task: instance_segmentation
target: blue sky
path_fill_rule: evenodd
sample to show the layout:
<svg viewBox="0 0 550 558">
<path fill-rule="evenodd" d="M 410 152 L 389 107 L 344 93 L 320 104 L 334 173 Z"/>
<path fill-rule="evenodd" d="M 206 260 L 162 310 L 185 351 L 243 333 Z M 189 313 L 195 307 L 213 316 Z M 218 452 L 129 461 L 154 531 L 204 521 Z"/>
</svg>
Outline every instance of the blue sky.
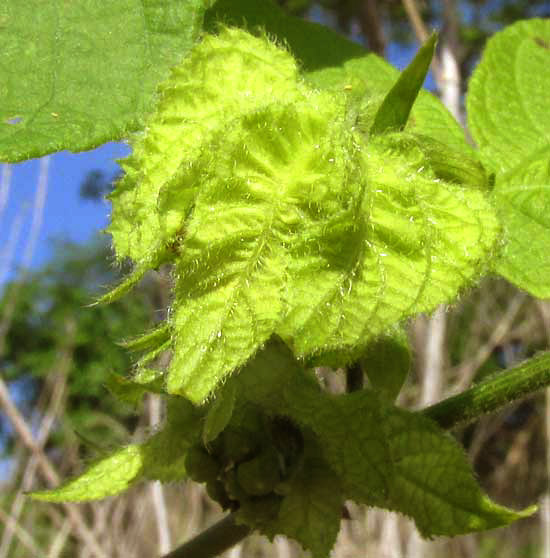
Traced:
<svg viewBox="0 0 550 558">
<path fill-rule="evenodd" d="M 41 266 L 52 256 L 52 239 L 60 239 L 83 243 L 99 233 L 107 224 L 110 208 L 109 202 L 97 202 L 82 200 L 80 196 L 80 185 L 91 170 L 99 170 L 109 177 L 114 175 L 118 168 L 116 160 L 128 154 L 130 150 L 127 145 L 120 143 L 108 143 L 95 150 L 76 154 L 65 151 L 50 156 L 46 188 L 41 190 L 45 195 L 42 225 L 40 229 L 31 263 L 32 269 Z M 12 165 L 12 173 L 4 209 L 0 217 L 0 278 L 5 279 L 14 275 L 23 262 L 26 247 L 29 241 L 39 188 L 38 181 L 40 170 L 40 161 L 35 159 L 23 163 Z"/>
</svg>

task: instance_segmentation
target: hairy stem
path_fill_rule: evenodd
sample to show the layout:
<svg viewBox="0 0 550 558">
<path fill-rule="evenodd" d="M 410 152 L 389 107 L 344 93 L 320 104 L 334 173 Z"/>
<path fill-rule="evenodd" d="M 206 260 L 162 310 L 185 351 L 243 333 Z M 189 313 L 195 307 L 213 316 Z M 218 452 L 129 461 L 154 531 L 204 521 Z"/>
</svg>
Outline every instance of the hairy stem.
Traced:
<svg viewBox="0 0 550 558">
<path fill-rule="evenodd" d="M 461 393 L 426 408 L 421 413 L 436 421 L 442 428 L 450 429 L 462 424 L 474 421 L 484 415 L 496 411 L 502 407 L 537 391 L 550 384 L 550 352 L 545 352 L 511 369 L 498 373 L 475 385 Z"/>
<path fill-rule="evenodd" d="M 544 352 L 512 369 L 500 372 L 475 385 L 463 392 L 426 408 L 420 412 L 438 423 L 442 428 L 449 429 L 475 420 L 488 413 L 496 411 L 506 405 L 532 394 L 550 384 L 550 352 Z M 213 558 L 245 538 L 251 531 L 248 527 L 236 524 L 233 513 L 223 519 L 163 558 Z M 351 375 L 357 374 L 357 369 Z"/>
</svg>

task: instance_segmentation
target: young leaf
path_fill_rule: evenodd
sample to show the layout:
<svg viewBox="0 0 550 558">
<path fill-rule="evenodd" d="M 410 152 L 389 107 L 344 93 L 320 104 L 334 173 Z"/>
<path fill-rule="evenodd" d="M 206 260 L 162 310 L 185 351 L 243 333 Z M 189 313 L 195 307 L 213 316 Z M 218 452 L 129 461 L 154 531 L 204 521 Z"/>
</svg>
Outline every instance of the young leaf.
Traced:
<svg viewBox="0 0 550 558">
<path fill-rule="evenodd" d="M 162 98 L 145 137 L 138 141 L 135 155 L 127 163 L 129 173 L 113 194 L 113 222 L 111 229 L 119 257 L 132 256 L 141 270 L 153 258 L 175 258 L 178 278 L 172 319 L 174 357 L 167 378 L 167 390 L 201 402 L 227 374 L 245 362 L 276 330 L 302 356 L 335 354 L 327 362 L 339 365 L 358 355 L 370 336 L 379 334 L 400 318 L 428 309 L 456 295 L 457 290 L 477 273 L 479 262 L 492 246 L 498 230 L 490 207 L 479 192 L 440 182 L 436 144 L 426 152 L 405 136 L 379 137 L 365 145 L 349 118 L 349 104 L 345 94 L 313 92 L 297 79 L 296 65 L 290 56 L 265 39 L 258 39 L 236 29 L 223 29 L 218 37 L 207 37 L 173 73 L 172 79 L 161 87 Z M 226 79 L 200 77 L 220 74 L 232 76 Z M 352 314 L 367 304 L 358 321 Z M 227 124 L 221 115 L 232 114 L 232 120 Z M 285 280 L 290 286 L 282 296 Z M 417 276 L 409 281 L 411 268 Z M 459 182 L 462 175 L 450 173 Z"/>
<path fill-rule="evenodd" d="M 314 393 L 308 395 L 296 385 L 290 395 L 295 402 L 293 417 L 314 430 L 328 462 L 341 479 L 345 497 L 351 498 L 360 503 L 378 506 L 398 511 L 412 517 L 423 536 L 445 535 L 449 536 L 502 526 L 533 513 L 534 507 L 517 513 L 493 503 L 481 492 L 462 448 L 433 422 L 420 415 L 394 407 L 371 391 L 362 391 L 347 395 L 317 397 L 317 406 L 313 404 Z M 305 395 L 309 405 L 305 408 L 299 404 L 299 398 Z"/>
<path fill-rule="evenodd" d="M 283 11 L 279 4 L 272 0 L 218 0 L 206 14 L 205 19 L 205 29 L 210 32 L 216 32 L 220 22 L 237 27 L 242 27 L 252 33 L 266 32 L 272 37 L 276 37 L 280 44 L 287 43 L 296 57 L 307 71 L 328 67 L 338 67 L 350 58 L 362 55 L 366 53 L 364 48 L 324 26 L 300 18 L 289 16 Z"/>
<path fill-rule="evenodd" d="M 163 324 L 154 329 L 143 334 L 136 338 L 123 341 L 119 343 L 122 346 L 131 351 L 139 351 L 150 350 L 158 347 L 170 339 L 170 329 L 169 324 L 163 322 Z"/>
<path fill-rule="evenodd" d="M 156 267 L 157 263 L 148 258 L 147 263 L 136 266 L 134 270 L 117 285 L 106 293 L 98 298 L 92 305 L 110 304 L 127 294 L 132 288 L 136 286 L 150 269 Z"/>
<path fill-rule="evenodd" d="M 355 208 L 347 213 L 334 214 L 320 227 L 292 246 L 289 267 L 289 286 L 285 292 L 289 310 L 283 324 L 276 330 L 292 347 L 298 357 L 316 356 L 315 361 L 340 366 L 356 359 L 369 341 L 400 320 L 420 312 L 431 310 L 442 302 L 453 299 L 459 290 L 479 275 L 482 262 L 487 259 L 500 232 L 500 227 L 490 203 L 481 191 L 443 182 L 435 177 L 425 154 L 404 135 L 390 135 L 372 137 L 363 153 L 363 167 L 358 173 L 362 190 L 354 201 Z"/>
<path fill-rule="evenodd" d="M 105 498 L 127 490 L 130 486 L 143 478 L 143 464 L 144 460 L 143 449 L 140 445 L 130 445 L 120 450 L 90 466 L 84 474 L 67 482 L 57 489 L 32 493 L 33 499 L 51 502 L 85 501 Z"/>
<path fill-rule="evenodd" d="M 110 196 L 114 206 L 110 229 L 118 258 L 130 257 L 137 262 L 147 263 L 153 253 L 177 252 L 178 242 L 185 232 L 185 224 L 203 178 L 204 166 L 195 169 L 196 161 L 214 135 L 242 116 L 270 103 L 291 100 L 296 90 L 297 70 L 295 62 L 289 54 L 266 40 L 254 37 L 237 29 L 223 29 L 218 36 L 207 36 L 180 65 L 173 68 L 170 79 L 161 85 L 159 91 L 160 98 L 156 110 L 147 123 L 147 135 L 134 136 L 133 155 L 121 162 L 126 174 Z"/>
<path fill-rule="evenodd" d="M 480 63 L 474 72 L 469 84 L 467 103 L 469 128 L 480 149 L 483 161 L 493 172 L 505 173 L 533 158 L 538 158 L 550 152 L 550 114 L 547 91 L 550 86 L 549 68 L 550 64 L 550 20 L 534 18 L 516 23 L 495 34 L 488 42 Z"/>
<path fill-rule="evenodd" d="M 0 161 L 15 162 L 62 150 L 81 151 L 127 136 L 128 132 L 142 126 L 144 115 L 152 110 L 157 83 L 166 77 L 169 68 L 178 62 L 198 37 L 206 4 L 204 0 L 168 0 L 158 5 L 138 0 L 122 0 L 115 2 L 65 2 L 61 0 L 21 2 L 17 0 L 4 0 L 1 11 L 3 47 L 0 53 L 3 86 L 0 90 Z"/>
<path fill-rule="evenodd" d="M 411 63 L 401 74 L 398 80 L 387 94 L 379 108 L 369 134 L 379 134 L 389 131 L 403 130 L 409 118 L 409 115 L 427 75 L 434 53 L 438 35 L 434 33 L 419 50 Z"/>
<path fill-rule="evenodd" d="M 464 186 L 489 191 L 492 187 L 494 181 L 487 174 L 477 155 L 456 147 L 456 144 L 445 144 L 431 137 L 422 134 L 404 135 L 403 141 L 411 142 L 411 146 L 420 149 L 425 155 L 436 177 L 453 184 L 460 184 Z"/>
<path fill-rule="evenodd" d="M 405 381 L 409 371 L 411 360 L 410 349 L 405 331 L 396 331 L 391 334 L 383 335 L 368 345 L 360 360 L 363 369 L 366 373 L 372 387 L 380 392 L 392 402 L 397 397 Z"/>
<path fill-rule="evenodd" d="M 516 520 L 530 516 L 536 511 L 536 505 L 517 512 L 495 504 L 482 492 L 474 476 L 463 449 L 434 423 L 421 415 L 394 408 L 384 410 L 383 429 L 392 458 L 393 472 L 387 507 L 401 512 L 413 518 L 421 534 L 426 537 L 437 535 L 453 536 L 464 533 L 485 530 L 506 525 Z"/>
<path fill-rule="evenodd" d="M 288 248 L 312 226 L 321 227 L 323 217 L 345 202 L 347 153 L 352 136 L 341 127 L 341 106 L 328 95 L 311 93 L 306 101 L 261 110 L 244 117 L 229 130 L 223 130 L 216 142 L 209 147 L 200 163 L 208 174 L 204 179 L 202 192 L 197 198 L 182 247 L 182 255 L 177 265 L 178 279 L 172 323 L 176 335 L 173 359 L 168 373 L 167 386 L 170 393 L 182 394 L 194 401 L 202 401 L 226 375 L 248 360 L 271 335 L 281 320 L 285 309 L 282 294 L 286 276 Z"/>
<path fill-rule="evenodd" d="M 293 385 L 295 378 L 302 377 L 303 370 L 288 347 L 281 340 L 274 336 L 239 372 L 233 376 L 220 388 L 222 392 L 229 388 L 229 384 L 235 384 L 230 389 L 236 389 L 236 405 L 244 406 L 243 401 L 251 402 L 263 409 L 269 414 L 288 414 L 289 411 L 285 399 L 274 395 L 282 393 L 286 385 Z M 316 381 L 312 379 L 312 391 L 314 386 L 318 387 Z M 236 407 L 235 412 L 239 412 Z"/>
<path fill-rule="evenodd" d="M 80 476 L 67 482 L 56 489 L 32 493 L 34 499 L 52 502 L 83 501 L 101 499 L 124 491 L 134 484 L 145 479 L 169 482 L 185 478 L 186 474 L 184 463 L 186 452 L 198 439 L 197 425 L 200 419 L 200 411 L 196 410 L 189 402 L 179 398 L 168 400 L 167 420 L 165 427 L 142 444 L 134 444 L 118 450 L 106 458 L 101 459 L 91 466 Z"/>
<path fill-rule="evenodd" d="M 140 368 L 134 376 L 127 378 L 114 373 L 109 376 L 106 383 L 107 389 L 120 400 L 130 404 L 136 407 L 147 393 L 155 393 L 160 394 L 164 393 L 163 387 L 164 381 L 162 372 L 148 368 Z"/>
<path fill-rule="evenodd" d="M 494 197 L 501 220 L 505 224 L 507 242 L 500 258 L 497 262 L 495 268 L 501 275 L 538 298 L 550 298 L 550 253 L 548 249 L 550 241 L 550 150 L 547 155 L 521 166 L 511 175 L 498 181 L 494 191 Z"/>
</svg>

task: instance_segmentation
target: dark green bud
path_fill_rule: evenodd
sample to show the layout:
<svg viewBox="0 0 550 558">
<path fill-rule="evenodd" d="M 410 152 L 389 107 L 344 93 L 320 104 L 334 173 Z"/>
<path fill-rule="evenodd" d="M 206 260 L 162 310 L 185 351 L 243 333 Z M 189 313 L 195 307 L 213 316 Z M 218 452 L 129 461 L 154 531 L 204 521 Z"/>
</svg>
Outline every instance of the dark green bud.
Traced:
<svg viewBox="0 0 550 558">
<path fill-rule="evenodd" d="M 237 479 L 239 484 L 246 493 L 251 496 L 263 496 L 273 492 L 274 488 L 280 481 L 280 472 L 279 457 L 277 453 L 273 448 L 265 451 L 253 459 L 240 464 L 237 469 Z"/>
<path fill-rule="evenodd" d="M 206 488 L 208 496 L 213 500 L 219 503 L 224 510 L 229 509 L 234 509 L 234 504 L 231 500 L 226 492 L 223 482 L 218 480 L 214 480 L 216 481 L 211 481 L 206 484 Z"/>
<path fill-rule="evenodd" d="M 216 480 L 220 471 L 220 464 L 200 446 L 194 446 L 188 450 L 185 460 L 185 467 L 188 475 L 195 481 L 201 483 L 208 482 Z"/>
<path fill-rule="evenodd" d="M 259 448 L 259 443 L 250 432 L 240 429 L 227 429 L 223 434 L 223 459 L 226 464 L 238 464 L 253 457 L 257 452 Z"/>
</svg>

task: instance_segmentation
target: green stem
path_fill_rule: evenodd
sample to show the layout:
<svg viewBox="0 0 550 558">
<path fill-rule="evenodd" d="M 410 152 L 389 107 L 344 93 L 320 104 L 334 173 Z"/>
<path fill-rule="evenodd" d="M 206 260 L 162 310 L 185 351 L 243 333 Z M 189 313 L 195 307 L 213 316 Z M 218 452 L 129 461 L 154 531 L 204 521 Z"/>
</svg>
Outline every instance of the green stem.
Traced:
<svg viewBox="0 0 550 558">
<path fill-rule="evenodd" d="M 502 407 L 550 385 L 550 351 L 539 355 L 512 369 L 500 372 L 473 386 L 469 389 L 457 395 L 444 400 L 421 411 L 422 414 L 436 421 L 442 428 L 451 429 L 459 425 L 473 421 L 488 413 L 496 411 Z M 251 531 L 248 527 L 236 524 L 232 513 L 225 518 L 163 558 L 213 558 L 245 538 Z M 350 375 L 357 381 L 358 372 L 355 368 Z M 354 388 L 354 380 L 349 387 Z"/>
<path fill-rule="evenodd" d="M 442 428 L 449 429 L 475 420 L 486 414 L 493 412 L 511 403 L 537 391 L 550 384 L 550 352 L 545 352 L 534 357 L 514 368 L 500 372 L 475 385 L 461 393 L 442 401 L 423 410 L 422 414 L 436 421 Z"/>
<path fill-rule="evenodd" d="M 248 526 L 240 525 L 235 522 L 235 515 L 231 513 L 189 541 L 185 543 L 170 553 L 164 556 L 164 558 L 212 558 L 222 553 L 236 544 L 250 534 L 251 530 Z"/>
</svg>

